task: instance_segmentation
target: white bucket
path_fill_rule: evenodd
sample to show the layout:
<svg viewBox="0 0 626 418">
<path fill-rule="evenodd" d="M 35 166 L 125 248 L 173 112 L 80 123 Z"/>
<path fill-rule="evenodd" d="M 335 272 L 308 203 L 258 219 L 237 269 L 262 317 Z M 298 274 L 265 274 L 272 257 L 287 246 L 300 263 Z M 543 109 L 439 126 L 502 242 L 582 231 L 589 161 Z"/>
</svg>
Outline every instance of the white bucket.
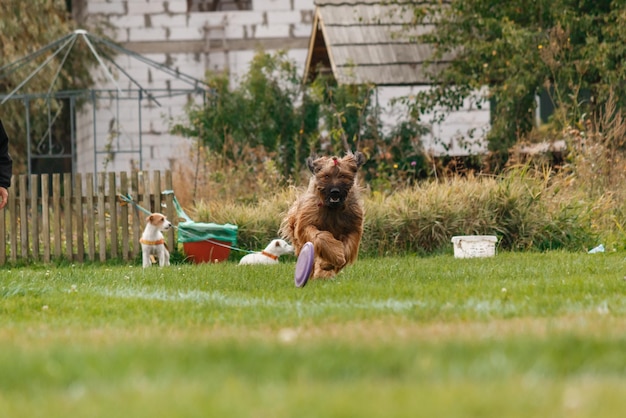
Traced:
<svg viewBox="0 0 626 418">
<path fill-rule="evenodd" d="M 452 241 L 454 250 L 454 258 L 489 257 L 495 256 L 495 245 L 497 241 L 497 237 L 492 235 L 469 235 L 467 236 L 456 236 L 452 237 Z"/>
</svg>

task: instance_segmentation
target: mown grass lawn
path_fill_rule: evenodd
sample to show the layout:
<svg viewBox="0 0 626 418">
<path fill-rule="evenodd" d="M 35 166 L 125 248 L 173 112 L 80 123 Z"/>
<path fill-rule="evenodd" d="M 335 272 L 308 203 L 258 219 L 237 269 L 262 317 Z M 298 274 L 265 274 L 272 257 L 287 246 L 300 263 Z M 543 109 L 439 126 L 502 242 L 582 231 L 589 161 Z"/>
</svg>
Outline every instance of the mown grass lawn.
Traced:
<svg viewBox="0 0 626 418">
<path fill-rule="evenodd" d="M 415 416 L 476 417 L 621 417 L 626 409 L 626 262 L 624 253 L 596 254 L 553 252 L 549 253 L 503 253 L 489 259 L 455 259 L 451 256 L 361 259 L 333 281 L 313 281 L 301 290 L 293 285 L 293 259 L 276 266 L 184 265 L 144 270 L 137 266 L 82 266 L 0 269 L 0 409 L 2 417 L 368 417 L 411 417 Z"/>
</svg>

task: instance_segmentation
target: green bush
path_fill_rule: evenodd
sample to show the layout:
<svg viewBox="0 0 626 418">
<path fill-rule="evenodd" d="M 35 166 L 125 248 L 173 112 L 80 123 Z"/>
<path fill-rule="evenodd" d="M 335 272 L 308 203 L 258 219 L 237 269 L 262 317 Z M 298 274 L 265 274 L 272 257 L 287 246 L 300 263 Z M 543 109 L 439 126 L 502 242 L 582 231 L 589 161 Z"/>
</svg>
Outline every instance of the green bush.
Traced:
<svg viewBox="0 0 626 418">
<path fill-rule="evenodd" d="M 240 83 L 233 89 L 228 73 L 207 73 L 206 83 L 213 89 L 205 103 L 188 105 L 183 118 L 170 120 L 170 132 L 197 140 L 198 151 L 192 160 L 202 159 L 196 166 L 206 163 L 211 165 L 209 176 L 230 175 L 239 167 L 238 173 L 256 170 L 271 160 L 280 177 L 276 180 L 283 185 L 300 174 L 306 158 L 315 152 L 341 155 L 348 150 L 359 150 L 368 156 L 363 175 L 369 183 L 392 187 L 403 186 L 428 175 L 430 170 L 420 139 L 429 131 L 419 120 L 409 115 L 408 104 L 400 101 L 393 106 L 399 117 L 398 124 L 387 134 L 383 128 L 372 85 L 339 85 L 329 76 L 319 76 L 312 83 L 303 85 L 297 74 L 297 67 L 282 50 L 273 54 L 258 51 Z M 254 193 L 260 191 L 254 181 L 247 182 L 237 191 L 240 199 L 255 199 Z M 198 167 L 195 171 L 186 164 L 180 169 L 187 171 L 186 177 L 193 176 L 198 179 Z M 199 189 L 194 191 L 194 199 L 201 194 Z"/>
</svg>

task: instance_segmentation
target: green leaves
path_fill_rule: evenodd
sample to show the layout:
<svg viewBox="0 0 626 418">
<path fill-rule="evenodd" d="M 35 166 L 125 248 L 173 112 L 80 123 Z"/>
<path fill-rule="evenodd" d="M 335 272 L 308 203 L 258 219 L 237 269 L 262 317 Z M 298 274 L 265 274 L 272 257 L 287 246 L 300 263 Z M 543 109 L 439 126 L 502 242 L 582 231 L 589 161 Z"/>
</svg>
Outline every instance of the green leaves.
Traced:
<svg viewBox="0 0 626 418">
<path fill-rule="evenodd" d="M 66 0 L 1 0 L 0 5 L 0 67 L 4 67 L 37 51 L 54 41 L 71 33 L 76 27 L 67 10 Z M 65 53 L 61 53 L 24 85 L 18 93 L 57 91 L 88 88 L 92 82 L 88 67 L 95 62 L 87 46 L 78 41 L 73 47 L 57 77 L 56 72 Z M 28 62 L 23 63 L 16 71 L 10 70 L 0 73 L 0 92 L 8 94 L 30 76 L 52 52 L 48 52 Z M 26 132 L 26 124 L 23 104 L 9 101 L 3 105 L 2 120 L 9 132 Z M 26 163 L 26 141 L 13 139 L 10 143 L 15 172 L 24 171 L 23 167 Z M 47 111 L 46 106 L 37 101 L 31 101 L 31 115 L 44 115 Z M 34 117 L 30 127 L 32 131 L 38 130 L 45 132 L 47 128 L 43 126 L 43 122 Z M 52 86 L 52 80 L 56 80 Z"/>
<path fill-rule="evenodd" d="M 295 152 L 294 143 L 302 123 L 302 117 L 296 105 L 300 90 L 295 64 L 289 60 L 284 52 L 279 52 L 273 55 L 260 51 L 255 56 L 247 73 L 236 87 L 232 88 L 228 73 L 208 73 L 207 83 L 215 90 L 205 106 L 192 106 L 187 113 L 187 120 L 174 126 L 173 132 L 197 138 L 212 151 L 222 155 L 230 161 L 238 161 L 255 149 L 261 149 L 264 156 L 276 157 L 280 163 L 281 171 L 286 178 L 294 165 Z"/>
<path fill-rule="evenodd" d="M 563 0 L 528 2 L 524 1 L 466 0 L 452 0 L 448 6 L 433 5 L 416 7 L 416 23 L 421 24 L 434 19 L 438 22 L 430 33 L 417 40 L 434 45 L 437 51 L 432 60 L 440 59 L 452 51 L 455 58 L 444 71 L 429 74 L 435 86 L 433 92 L 418 95 L 413 109 L 421 115 L 436 109 L 457 110 L 461 102 L 475 90 L 487 85 L 494 106 L 489 149 L 504 152 L 517 140 L 532 129 L 534 120 L 535 96 L 539 90 L 547 88 L 557 104 L 564 109 L 556 114 L 562 126 L 577 123 L 585 109 L 581 107 L 581 91 L 589 91 L 598 104 L 607 99 L 609 90 L 614 89 L 619 97 L 624 97 L 624 86 L 617 80 L 624 80 L 626 72 L 622 63 L 626 55 L 626 31 L 623 24 L 626 12 L 621 2 L 601 1 L 596 2 Z"/>
<path fill-rule="evenodd" d="M 426 131 L 413 116 L 407 115 L 387 134 L 383 133 L 382 124 L 373 99 L 374 88 L 370 85 L 339 85 L 330 77 L 320 75 L 310 84 L 303 86 L 295 64 L 282 51 L 272 55 L 259 50 L 251 63 L 248 71 L 236 87 L 231 87 L 228 74 L 209 73 L 207 82 L 214 92 L 204 106 L 191 106 L 184 121 L 173 126 L 172 132 L 198 139 L 213 152 L 232 162 L 240 162 L 253 157 L 257 163 L 270 159 L 276 161 L 283 179 L 298 175 L 301 165 L 310 154 L 321 152 L 340 155 L 349 150 L 362 150 L 370 157 L 368 164 L 368 179 L 396 174 L 399 166 L 404 177 L 415 178 L 422 165 L 416 167 L 421 155 L 420 137 Z M 381 157 L 391 166 L 396 168 L 387 171 Z M 406 111 L 407 105 L 402 103 L 402 110 Z"/>
</svg>

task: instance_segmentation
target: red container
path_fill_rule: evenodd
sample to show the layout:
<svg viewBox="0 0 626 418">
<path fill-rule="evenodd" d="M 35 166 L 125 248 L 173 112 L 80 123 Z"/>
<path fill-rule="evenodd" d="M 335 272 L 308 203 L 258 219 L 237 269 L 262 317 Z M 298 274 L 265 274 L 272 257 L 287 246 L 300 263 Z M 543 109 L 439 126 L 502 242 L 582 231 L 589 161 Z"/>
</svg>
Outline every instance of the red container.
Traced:
<svg viewBox="0 0 626 418">
<path fill-rule="evenodd" d="M 231 243 L 215 240 L 204 240 L 206 241 L 188 242 L 183 243 L 184 254 L 195 263 L 204 263 L 208 262 L 215 263 L 228 259 L 230 252 Z"/>
</svg>

